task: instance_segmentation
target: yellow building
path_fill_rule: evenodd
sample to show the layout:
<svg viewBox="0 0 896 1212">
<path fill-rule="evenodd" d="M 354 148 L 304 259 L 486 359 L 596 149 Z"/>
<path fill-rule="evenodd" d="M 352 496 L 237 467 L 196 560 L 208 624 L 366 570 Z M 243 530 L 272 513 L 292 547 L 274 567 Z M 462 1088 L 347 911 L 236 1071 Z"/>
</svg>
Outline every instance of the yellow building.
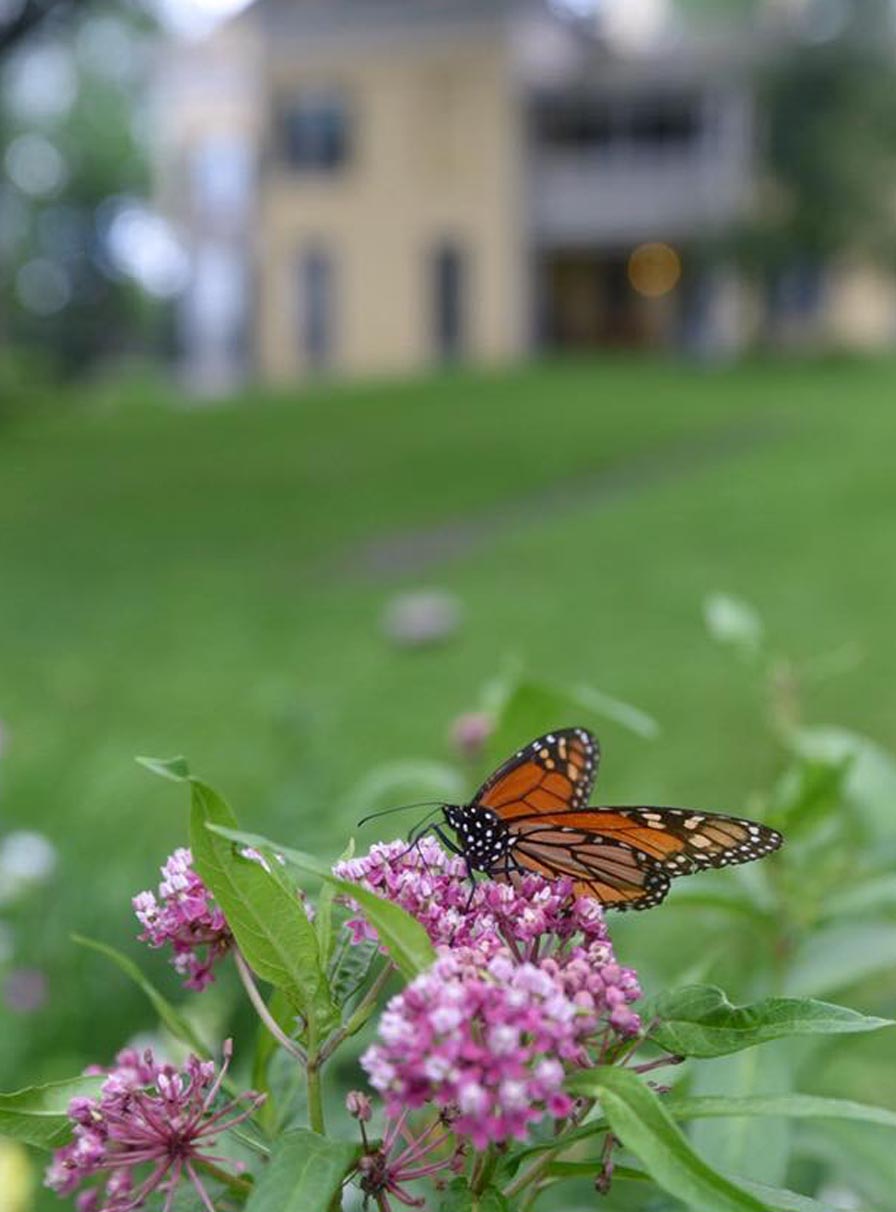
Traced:
<svg viewBox="0 0 896 1212">
<path fill-rule="evenodd" d="M 195 272 L 179 319 L 186 369 L 196 385 L 210 389 L 249 375 L 276 383 L 323 373 L 358 375 L 405 373 L 448 360 L 502 363 L 534 349 L 672 344 L 721 353 L 748 340 L 756 309 L 735 277 L 691 265 L 690 247 L 731 225 L 750 206 L 754 191 L 754 140 L 749 49 L 671 38 L 639 54 L 613 45 L 594 18 L 578 21 L 547 0 L 261 0 L 205 42 L 168 55 L 159 97 L 162 107 L 161 190 L 189 242 Z M 849 323 L 856 323 L 855 275 L 840 289 Z"/>
</svg>

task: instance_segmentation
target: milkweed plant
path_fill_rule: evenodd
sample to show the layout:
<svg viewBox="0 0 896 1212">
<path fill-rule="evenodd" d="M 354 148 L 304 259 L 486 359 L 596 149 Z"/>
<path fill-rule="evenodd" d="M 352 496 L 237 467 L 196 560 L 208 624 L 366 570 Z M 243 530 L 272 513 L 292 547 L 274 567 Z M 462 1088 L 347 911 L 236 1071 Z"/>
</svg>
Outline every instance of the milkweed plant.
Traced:
<svg viewBox="0 0 896 1212">
<path fill-rule="evenodd" d="M 687 983 L 645 992 L 598 900 L 576 894 L 569 880 L 524 873 L 514 884 L 470 877 L 465 862 L 434 837 L 384 842 L 331 863 L 241 829 L 233 810 L 211 786 L 192 775 L 182 759 L 144 762 L 189 793 L 189 837 L 162 865 L 159 887 L 133 896 L 136 928 L 143 945 L 167 954 L 186 995 L 177 1007 L 152 985 L 132 960 L 103 943 L 92 943 L 140 985 L 165 1029 L 166 1049 L 109 1045 L 81 1077 L 0 1097 L 0 1133 L 49 1152 L 44 1183 L 79 1212 L 130 1212 L 134 1209 L 269 1212 L 391 1212 L 410 1207 L 442 1212 L 523 1212 L 534 1207 L 618 1208 L 683 1206 L 703 1212 L 823 1212 L 828 1203 L 709 1163 L 683 1125 L 692 1120 L 850 1120 L 896 1127 L 896 1113 L 848 1100 L 795 1093 L 786 1086 L 721 1097 L 701 1094 L 700 1073 L 720 1059 L 800 1036 L 807 1047 L 825 1036 L 876 1031 L 890 1022 L 808 996 L 775 994 L 736 1006 L 717 985 Z M 209 1040 L 190 1004 L 230 968 L 247 1003 L 232 1037 Z M 516 689 L 507 725 L 524 736 L 520 703 L 542 714 L 554 693 Z M 798 829 L 806 792 L 791 789 L 791 799 L 771 798 Z M 464 745 L 482 744 L 488 728 L 463 726 Z M 663 907 L 637 917 L 645 930 Z M 760 913 L 782 918 L 765 897 Z"/>
</svg>

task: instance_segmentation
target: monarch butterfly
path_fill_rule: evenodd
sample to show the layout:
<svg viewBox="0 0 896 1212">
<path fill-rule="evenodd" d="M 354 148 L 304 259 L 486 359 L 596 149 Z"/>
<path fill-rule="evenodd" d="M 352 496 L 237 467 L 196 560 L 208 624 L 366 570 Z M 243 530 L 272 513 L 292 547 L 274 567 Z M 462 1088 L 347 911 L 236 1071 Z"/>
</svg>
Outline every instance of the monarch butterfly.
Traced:
<svg viewBox="0 0 896 1212">
<path fill-rule="evenodd" d="M 487 779 L 467 805 L 442 805 L 444 820 L 457 837 L 454 842 L 439 825 L 436 830 L 442 841 L 466 860 L 468 868 L 505 882 L 531 871 L 550 878 L 570 877 L 578 894 L 594 896 L 608 908 L 645 909 L 658 905 L 667 895 L 671 878 L 703 869 L 745 863 L 767 855 L 782 845 L 782 835 L 765 825 L 725 815 L 672 807 L 587 807 L 600 758 L 597 740 L 586 728 L 567 728 L 548 733 L 522 748 Z"/>
</svg>

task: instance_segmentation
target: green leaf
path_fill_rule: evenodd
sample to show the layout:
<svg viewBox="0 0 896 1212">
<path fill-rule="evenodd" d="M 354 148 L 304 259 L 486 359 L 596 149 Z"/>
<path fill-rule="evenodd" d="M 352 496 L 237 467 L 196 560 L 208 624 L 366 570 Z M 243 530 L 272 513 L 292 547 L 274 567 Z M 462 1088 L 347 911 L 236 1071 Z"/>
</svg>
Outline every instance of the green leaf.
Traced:
<svg viewBox="0 0 896 1212">
<path fill-rule="evenodd" d="M 835 1207 L 794 1191 L 739 1177 L 735 1180 L 745 1189 L 763 1200 L 778 1212 L 843 1212 L 842 1207 Z M 550 1177 L 556 1169 L 562 1178 L 565 1172 L 570 1177 L 584 1177 L 595 1172 L 595 1162 L 589 1163 L 552 1163 L 547 1172 Z M 631 1167 L 615 1166 L 613 1172 L 613 1180 L 614 1184 L 620 1180 L 650 1181 L 650 1175 Z"/>
<path fill-rule="evenodd" d="M 896 1128 L 896 1111 L 846 1100 L 799 1094 L 782 1095 L 757 1095 L 737 1098 L 705 1096 L 699 1097 L 669 1097 L 664 1104 L 669 1114 L 677 1120 L 686 1120 L 721 1117 L 760 1116 L 805 1119 L 826 1119 L 853 1120 Z"/>
<path fill-rule="evenodd" d="M 656 1095 L 631 1072 L 617 1067 L 599 1067 L 576 1075 L 567 1083 L 574 1092 L 598 1099 L 613 1132 L 639 1159 L 658 1185 L 697 1212 L 770 1212 L 768 1205 L 712 1169 L 692 1148 Z"/>
<path fill-rule="evenodd" d="M 278 1042 L 264 1023 L 259 1023 L 256 1044 L 252 1064 L 251 1086 L 255 1090 L 270 1095 L 269 1071 L 271 1063 L 277 1053 L 279 1046 Z M 275 988 L 268 1000 L 267 1005 L 268 1012 L 286 1036 L 292 1039 L 296 1032 L 296 1020 L 295 1009 L 286 994 L 281 990 Z M 266 1125 L 273 1124 L 276 1119 L 276 1109 L 273 1098 L 269 1097 L 259 1110 L 259 1117 Z"/>
<path fill-rule="evenodd" d="M 848 757 L 836 762 L 798 758 L 784 773 L 774 790 L 768 815 L 769 821 L 788 836 L 792 836 L 796 831 L 817 825 L 824 818 L 841 811 L 844 783 L 851 763 Z"/>
<path fill-rule="evenodd" d="M 316 933 L 295 890 L 284 878 L 277 860 L 271 855 L 264 866 L 237 853 L 232 843 L 211 829 L 215 826 L 234 827 L 237 822 L 229 806 L 212 788 L 194 778 L 192 782 L 192 799 L 190 837 L 195 867 L 218 901 L 245 959 L 260 978 L 283 990 L 320 1036 L 338 1023 L 338 1012 L 331 999 L 320 961 Z M 255 848 L 264 851 L 264 844 Z"/>
<path fill-rule="evenodd" d="M 876 922 L 836 925 L 815 932 L 794 954 L 785 983 L 787 993 L 801 995 L 815 995 L 833 992 L 879 972 L 891 970 L 896 964 L 896 932 L 891 922 Z"/>
<path fill-rule="evenodd" d="M 329 972 L 329 976 L 334 999 L 340 1007 L 346 1006 L 369 980 L 378 966 L 385 962 L 376 943 L 367 940 L 356 944 L 348 943 L 340 952 Z"/>
<path fill-rule="evenodd" d="M 820 1202 L 815 1199 L 787 1189 L 773 1186 L 747 1179 L 738 1178 L 738 1182 L 747 1190 L 761 1199 L 778 1212 L 843 1212 L 842 1206 L 838 1208 L 832 1205 Z"/>
<path fill-rule="evenodd" d="M 333 904 L 335 892 L 331 884 L 324 882 L 317 900 L 317 910 L 314 923 L 318 938 L 319 949 L 322 967 L 327 970 L 333 954 L 335 939 L 333 927 Z M 350 839 L 339 860 L 344 861 L 353 857 L 355 848 L 354 839 Z"/>
<path fill-rule="evenodd" d="M 192 1049 L 196 1054 L 205 1059 L 210 1059 L 211 1053 L 190 1024 L 162 994 L 153 985 L 133 960 L 105 943 L 75 934 L 72 939 L 77 943 L 104 956 L 111 961 L 140 988 L 150 1002 L 163 1025 L 177 1039 Z"/>
<path fill-rule="evenodd" d="M 172 781 L 181 782 L 186 781 L 189 777 L 189 769 L 186 757 L 178 756 L 166 759 L 143 756 L 136 756 L 136 762 L 152 773 Z"/>
<path fill-rule="evenodd" d="M 284 857 L 285 861 L 304 873 L 311 874 L 332 884 L 337 891 L 355 901 L 377 933 L 381 942 L 402 974 L 409 980 L 432 965 L 435 959 L 435 951 L 422 925 L 398 906 L 348 881 L 336 877 L 326 865 L 314 857 L 281 845 L 258 835 L 238 831 L 223 823 L 211 827 L 213 831 L 221 836 L 239 844 L 256 848 L 267 848 Z"/>
<path fill-rule="evenodd" d="M 773 1185 L 782 1185 L 787 1177 L 791 1146 L 792 1126 L 789 1122 L 760 1116 L 741 1116 L 736 1121 L 706 1116 L 699 1119 L 689 1137 L 695 1149 L 723 1173 L 739 1175 Z M 689 1093 L 693 1096 L 711 1097 L 720 1102 L 734 1103 L 758 1094 L 773 1097 L 783 1097 L 792 1094 L 796 1058 L 792 1040 L 781 1039 L 761 1047 L 746 1049 L 716 1059 L 714 1064 L 694 1066 Z"/>
<path fill-rule="evenodd" d="M 439 1207 L 439 1212 L 510 1212 L 510 1206 L 506 1198 L 498 1189 L 491 1187 L 476 1195 L 472 1192 L 465 1178 L 457 1178 L 450 1183 L 444 1192 Z"/>
<path fill-rule="evenodd" d="M 628 703 L 589 685 L 582 684 L 570 689 L 571 702 L 578 704 L 591 716 L 609 720 L 625 728 L 644 739 L 653 739 L 660 735 L 661 729 L 659 723 L 644 711 Z"/>
<path fill-rule="evenodd" d="M 770 998 L 745 1006 L 734 1006 L 722 990 L 713 986 L 695 985 L 661 995 L 653 1002 L 652 1011 L 662 1021 L 651 1031 L 651 1039 L 669 1052 L 692 1057 L 717 1057 L 772 1040 L 793 1036 L 824 1035 L 870 1031 L 893 1025 L 891 1020 L 867 1016 L 846 1008 L 806 998 Z"/>
<path fill-rule="evenodd" d="M 790 738 L 791 744 L 797 753 L 808 760 L 836 764 L 847 764 L 843 787 L 843 792 L 848 804 L 858 812 L 869 829 L 879 840 L 889 842 L 892 836 L 892 808 L 896 795 L 896 759 L 878 744 L 859 734 L 837 727 L 811 727 L 795 731 Z"/>
<path fill-rule="evenodd" d="M 39 1148 L 50 1150 L 66 1143 L 71 1136 L 71 1124 L 66 1114 L 69 1103 L 76 1096 L 93 1097 L 97 1095 L 104 1080 L 103 1076 L 82 1077 L 25 1089 L 9 1094 L 0 1094 L 0 1134 Z"/>
<path fill-rule="evenodd" d="M 838 1120 L 804 1124 L 796 1143 L 801 1156 L 815 1160 L 835 1184 L 865 1198 L 867 1208 L 879 1212 L 891 1209 L 893 1205 L 893 1193 L 896 1188 L 896 1152 L 893 1147 L 892 1130 Z"/>
<path fill-rule="evenodd" d="M 339 1191 L 346 1176 L 356 1163 L 360 1150 L 360 1145 L 325 1138 L 304 1128 L 287 1131 L 278 1141 L 269 1163 L 254 1186 L 244 1212 L 327 1212 L 333 1197 Z"/>
<path fill-rule="evenodd" d="M 822 907 L 825 917 L 835 921 L 849 915 L 862 914 L 882 909 L 891 910 L 896 907 L 896 874 L 887 874 L 865 879 L 843 890 L 829 892 Z"/>
<path fill-rule="evenodd" d="M 675 1121 L 701 1120 L 714 1118 L 765 1117 L 804 1120 L 855 1121 L 896 1128 L 896 1112 L 889 1109 L 850 1101 L 797 1094 L 764 1094 L 734 1098 L 726 1096 L 677 1096 L 673 1094 L 664 1098 L 662 1106 Z M 597 1116 L 574 1130 L 564 1134 L 564 1148 L 606 1132 L 609 1126 L 605 1116 Z M 518 1163 L 558 1146 L 556 1141 L 545 1141 L 529 1147 L 515 1156 Z"/>
</svg>

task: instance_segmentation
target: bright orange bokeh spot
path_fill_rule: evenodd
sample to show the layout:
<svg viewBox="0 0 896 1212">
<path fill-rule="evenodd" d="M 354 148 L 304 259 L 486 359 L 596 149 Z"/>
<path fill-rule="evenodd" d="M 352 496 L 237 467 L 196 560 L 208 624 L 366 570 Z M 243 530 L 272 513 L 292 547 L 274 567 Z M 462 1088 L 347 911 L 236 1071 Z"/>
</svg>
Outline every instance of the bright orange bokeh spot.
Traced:
<svg viewBox="0 0 896 1212">
<path fill-rule="evenodd" d="M 681 262 L 678 253 L 669 245 L 659 242 L 641 244 L 631 253 L 628 263 L 628 277 L 633 288 L 642 295 L 653 298 L 659 297 L 668 293 L 675 288 L 681 276 Z"/>
</svg>

